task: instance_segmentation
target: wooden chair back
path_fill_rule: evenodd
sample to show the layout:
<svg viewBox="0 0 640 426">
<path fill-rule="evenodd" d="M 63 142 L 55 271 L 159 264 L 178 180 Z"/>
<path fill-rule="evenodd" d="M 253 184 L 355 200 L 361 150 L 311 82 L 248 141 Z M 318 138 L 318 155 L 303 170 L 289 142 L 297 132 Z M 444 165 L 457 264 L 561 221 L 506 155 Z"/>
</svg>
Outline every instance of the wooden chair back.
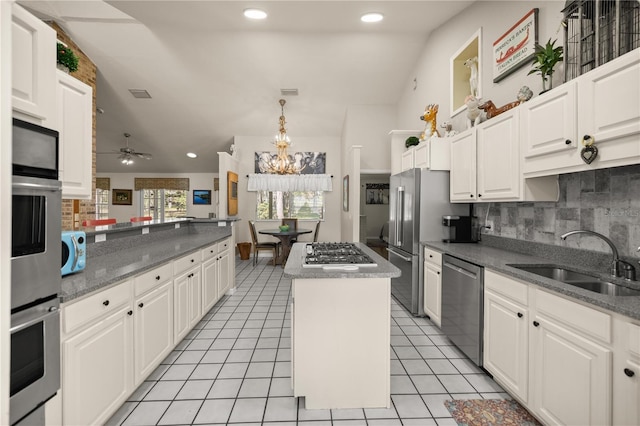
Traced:
<svg viewBox="0 0 640 426">
<path fill-rule="evenodd" d="M 320 224 L 322 222 L 318 221 L 316 225 L 313 237 L 313 242 L 318 242 L 318 239 Z"/>
<path fill-rule="evenodd" d="M 282 225 L 288 225 L 290 230 L 297 230 L 297 218 L 283 218 L 282 221 Z"/>
<path fill-rule="evenodd" d="M 250 230 L 251 237 L 253 245 L 256 246 L 257 242 L 257 236 L 256 232 L 255 225 L 254 221 L 249 220 L 248 222 Z"/>
</svg>

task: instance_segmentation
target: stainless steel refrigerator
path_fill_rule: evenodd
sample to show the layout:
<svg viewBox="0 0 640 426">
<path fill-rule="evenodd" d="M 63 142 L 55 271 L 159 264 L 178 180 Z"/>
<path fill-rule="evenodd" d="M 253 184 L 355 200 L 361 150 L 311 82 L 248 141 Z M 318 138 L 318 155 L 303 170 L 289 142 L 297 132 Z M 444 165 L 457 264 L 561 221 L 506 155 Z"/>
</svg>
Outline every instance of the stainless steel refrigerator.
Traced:
<svg viewBox="0 0 640 426">
<path fill-rule="evenodd" d="M 401 270 L 401 277 L 391 279 L 392 294 L 413 316 L 424 316 L 423 257 L 420 241 L 440 241 L 449 237 L 449 229 L 442 225 L 442 215 L 464 215 L 469 213 L 469 204 L 451 204 L 449 200 L 449 172 L 412 169 L 390 177 L 390 197 L 389 248 L 389 261 Z"/>
</svg>

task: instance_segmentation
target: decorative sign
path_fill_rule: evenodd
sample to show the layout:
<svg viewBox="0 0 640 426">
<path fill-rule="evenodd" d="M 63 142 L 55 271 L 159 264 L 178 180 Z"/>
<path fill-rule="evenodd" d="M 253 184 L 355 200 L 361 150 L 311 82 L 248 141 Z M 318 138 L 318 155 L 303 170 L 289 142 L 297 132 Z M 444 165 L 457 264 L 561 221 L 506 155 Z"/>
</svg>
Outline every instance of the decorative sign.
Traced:
<svg viewBox="0 0 640 426">
<path fill-rule="evenodd" d="M 325 174 L 326 158 L 326 152 L 297 152 L 289 155 L 289 160 L 297 165 L 301 170 L 301 174 Z M 274 152 L 255 152 L 255 164 L 254 173 L 258 174 L 269 173 L 269 164 L 273 164 L 277 159 L 277 154 Z"/>
<path fill-rule="evenodd" d="M 538 9 L 534 8 L 529 12 L 506 32 L 506 33 L 493 43 L 493 82 L 495 83 L 501 80 L 525 64 L 533 60 L 535 53 L 535 47 L 538 41 Z"/>
<path fill-rule="evenodd" d="M 366 183 L 366 198 L 365 200 L 366 204 L 389 204 L 389 187 L 390 187 L 388 183 Z"/>
<path fill-rule="evenodd" d="M 238 214 L 238 176 L 235 172 L 227 171 L 227 212 L 229 216 L 234 216 Z"/>
</svg>

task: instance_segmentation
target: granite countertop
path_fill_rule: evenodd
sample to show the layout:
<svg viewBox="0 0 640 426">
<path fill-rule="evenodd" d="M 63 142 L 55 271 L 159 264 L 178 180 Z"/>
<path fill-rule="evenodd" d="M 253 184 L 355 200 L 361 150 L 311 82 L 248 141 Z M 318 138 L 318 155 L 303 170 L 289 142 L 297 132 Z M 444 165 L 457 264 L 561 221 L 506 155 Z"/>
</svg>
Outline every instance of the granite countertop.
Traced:
<svg viewBox="0 0 640 426">
<path fill-rule="evenodd" d="M 109 286 L 163 264 L 175 258 L 189 254 L 230 236 L 232 231 L 228 229 L 228 234 L 190 233 L 143 245 L 144 246 L 129 247 L 119 251 L 88 258 L 85 270 L 62 278 L 62 291 L 60 295 L 60 301 L 64 303 Z"/>
<path fill-rule="evenodd" d="M 111 225 L 92 226 L 82 227 L 81 230 L 85 232 L 87 236 L 92 236 L 98 234 L 109 234 L 125 232 L 138 229 L 158 227 L 184 223 L 208 223 L 235 222 L 241 220 L 236 218 L 227 219 L 213 218 L 172 218 L 174 219 L 157 220 L 138 222 L 121 222 Z"/>
<path fill-rule="evenodd" d="M 377 263 L 378 267 L 362 267 L 355 271 L 331 270 L 328 271 L 321 268 L 303 268 L 302 266 L 306 253 L 306 243 L 297 243 L 293 245 L 284 270 L 284 275 L 289 278 L 297 279 L 330 278 L 346 279 L 353 278 L 391 278 L 400 276 L 400 270 L 378 254 L 362 243 L 354 243 L 361 249 Z"/>
<path fill-rule="evenodd" d="M 640 320 L 640 296 L 609 296 L 594 292 L 508 266 L 512 264 L 543 265 L 555 265 L 564 266 L 568 269 L 599 276 L 604 281 L 612 282 L 640 290 L 640 282 L 626 282 L 621 278 L 614 279 L 610 276 L 597 271 L 564 264 L 561 259 L 555 260 L 515 252 L 494 247 L 489 247 L 482 244 L 468 244 L 433 242 L 426 241 L 420 244 L 467 261 L 561 294 L 574 299 L 629 317 Z"/>
</svg>

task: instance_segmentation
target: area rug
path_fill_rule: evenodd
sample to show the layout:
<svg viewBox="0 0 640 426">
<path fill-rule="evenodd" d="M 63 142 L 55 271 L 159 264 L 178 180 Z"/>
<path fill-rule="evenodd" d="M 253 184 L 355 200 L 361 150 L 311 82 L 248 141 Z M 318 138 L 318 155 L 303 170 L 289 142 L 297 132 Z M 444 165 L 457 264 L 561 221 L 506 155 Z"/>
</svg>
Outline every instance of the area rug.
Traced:
<svg viewBox="0 0 640 426">
<path fill-rule="evenodd" d="M 540 426 L 540 423 L 519 404 L 515 400 L 483 399 L 473 399 L 469 400 L 448 400 L 443 402 L 459 426 L 480 426 L 499 425 Z"/>
</svg>

